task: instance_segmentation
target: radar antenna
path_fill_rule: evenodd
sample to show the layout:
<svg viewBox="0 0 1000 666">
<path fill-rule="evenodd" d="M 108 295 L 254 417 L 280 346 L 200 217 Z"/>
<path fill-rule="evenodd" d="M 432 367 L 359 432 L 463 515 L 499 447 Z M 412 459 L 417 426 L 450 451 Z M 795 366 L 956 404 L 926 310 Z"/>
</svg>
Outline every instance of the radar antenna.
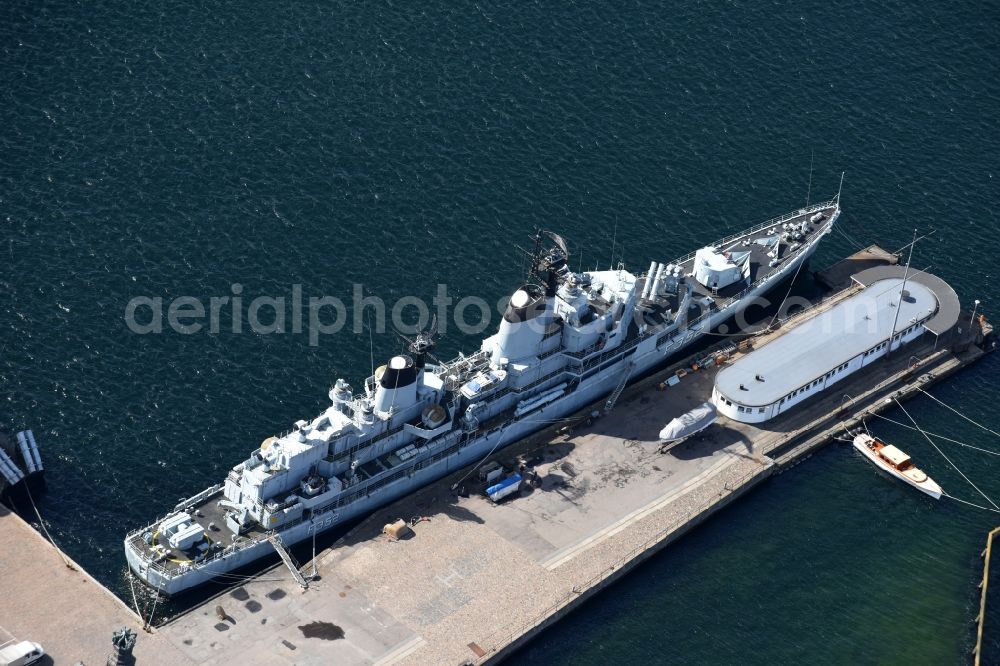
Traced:
<svg viewBox="0 0 1000 666">
<path fill-rule="evenodd" d="M 533 237 L 534 245 L 531 251 L 518 248 L 527 255 L 529 262 L 529 267 L 526 280 L 539 282 L 551 289 L 569 273 L 569 255 L 568 244 L 562 236 L 552 231 L 538 229 Z"/>
<path fill-rule="evenodd" d="M 422 360 L 424 356 L 429 357 L 437 363 L 442 365 L 442 362 L 431 353 L 436 347 L 435 337 L 438 333 L 437 317 L 435 313 L 428 328 L 418 332 L 414 338 L 407 337 L 399 331 L 395 330 L 396 335 L 408 345 L 407 349 L 411 353 L 418 359 L 418 365 L 423 366 Z"/>
</svg>

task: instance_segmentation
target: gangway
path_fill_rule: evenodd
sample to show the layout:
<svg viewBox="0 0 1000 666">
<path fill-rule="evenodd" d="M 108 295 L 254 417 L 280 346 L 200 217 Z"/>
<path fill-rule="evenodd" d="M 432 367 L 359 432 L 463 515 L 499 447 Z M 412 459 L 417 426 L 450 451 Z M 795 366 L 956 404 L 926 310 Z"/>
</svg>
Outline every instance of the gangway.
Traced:
<svg viewBox="0 0 1000 666">
<path fill-rule="evenodd" d="M 631 372 L 635 365 L 634 361 L 630 360 L 626 366 L 619 383 L 609 397 L 605 404 L 605 412 L 610 412 L 613 408 L 617 400 L 625 388 L 631 376 Z"/>
<path fill-rule="evenodd" d="M 286 549 L 280 537 L 277 533 L 271 533 L 267 538 L 291 573 L 298 584 L 304 589 L 308 589 L 308 582 L 303 576 L 291 555 Z"/>
</svg>

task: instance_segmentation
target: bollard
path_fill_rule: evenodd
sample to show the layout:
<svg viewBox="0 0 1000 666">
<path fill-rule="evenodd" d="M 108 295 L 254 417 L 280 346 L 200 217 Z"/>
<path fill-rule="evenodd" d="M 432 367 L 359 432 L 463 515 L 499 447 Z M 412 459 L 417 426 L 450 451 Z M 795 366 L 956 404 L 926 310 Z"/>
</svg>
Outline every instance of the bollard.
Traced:
<svg viewBox="0 0 1000 666">
<path fill-rule="evenodd" d="M 125 627 L 113 633 L 112 642 L 115 651 L 108 658 L 106 662 L 107 666 L 130 666 L 135 663 L 132 653 L 136 640 L 136 633 Z"/>
</svg>

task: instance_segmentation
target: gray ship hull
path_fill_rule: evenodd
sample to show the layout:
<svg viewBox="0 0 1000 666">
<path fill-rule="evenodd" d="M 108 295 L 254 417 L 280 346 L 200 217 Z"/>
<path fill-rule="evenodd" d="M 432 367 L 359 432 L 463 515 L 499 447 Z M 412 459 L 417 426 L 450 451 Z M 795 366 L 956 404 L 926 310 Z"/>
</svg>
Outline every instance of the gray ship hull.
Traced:
<svg viewBox="0 0 1000 666">
<path fill-rule="evenodd" d="M 129 567 L 149 586 L 170 596 L 239 570 L 276 551 L 267 537 L 276 533 L 287 547 L 358 518 L 451 473 L 482 461 L 487 456 L 619 390 L 627 380 L 638 377 L 665 363 L 724 322 L 733 318 L 737 312 L 796 274 L 815 251 L 822 236 L 828 233 L 839 215 L 839 206 L 831 201 L 770 222 L 725 240 L 731 244 L 761 233 L 771 233 L 784 218 L 808 219 L 824 206 L 831 211 L 804 245 L 783 264 L 715 309 L 669 333 L 639 335 L 578 367 L 574 380 L 572 367 L 557 371 L 542 393 L 553 390 L 553 384 L 565 376 L 573 382 L 572 389 L 517 416 L 492 418 L 469 430 L 455 429 L 435 438 L 430 454 L 412 459 L 346 488 L 331 501 L 315 505 L 301 518 L 267 531 L 261 530 L 233 540 L 231 545 L 207 551 L 200 560 L 180 561 L 150 557 L 149 540 L 160 521 L 133 532 L 124 541 Z M 209 512 L 212 505 L 226 505 L 221 484 L 180 503 L 174 511 L 191 511 L 198 506 Z"/>
<path fill-rule="evenodd" d="M 284 544 L 290 546 L 349 521 L 359 518 L 448 474 L 479 462 L 485 457 L 610 394 L 619 386 L 625 372 L 630 377 L 638 377 L 662 365 L 724 322 L 735 316 L 740 309 L 794 275 L 816 250 L 819 238 L 830 230 L 839 213 L 838 208 L 813 242 L 785 265 L 754 286 L 738 299 L 699 320 L 674 337 L 661 341 L 655 336 L 647 337 L 617 355 L 613 355 L 607 366 L 585 378 L 573 391 L 525 415 L 469 437 L 456 433 L 450 434 L 456 441 L 445 449 L 444 456 L 423 466 L 401 471 L 396 479 L 378 481 L 353 500 L 313 512 L 308 519 L 276 530 Z M 126 556 L 130 567 L 145 583 L 167 595 L 174 595 L 230 573 L 275 552 L 270 542 L 262 536 L 227 549 L 211 558 L 180 569 L 152 561 L 139 550 L 137 535 L 156 528 L 155 524 L 132 533 L 125 541 Z M 215 501 L 222 492 L 217 486 L 177 506 L 182 506 Z"/>
</svg>

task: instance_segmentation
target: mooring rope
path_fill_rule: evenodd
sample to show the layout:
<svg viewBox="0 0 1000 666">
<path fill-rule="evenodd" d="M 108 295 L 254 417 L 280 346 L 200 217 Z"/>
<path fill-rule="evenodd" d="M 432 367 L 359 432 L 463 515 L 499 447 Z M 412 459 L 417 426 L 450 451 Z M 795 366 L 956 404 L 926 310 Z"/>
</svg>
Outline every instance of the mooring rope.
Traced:
<svg viewBox="0 0 1000 666">
<path fill-rule="evenodd" d="M 928 431 L 924 431 L 931 437 L 975 450 L 991 455 L 1000 456 L 1000 452 L 990 450 L 978 447 L 941 435 Z M 904 428 L 911 430 L 916 430 L 918 429 L 876 413 L 869 414 Z"/>
<path fill-rule="evenodd" d="M 994 501 L 974 484 L 947 456 L 919 426 L 896 398 L 893 398 L 894 401 L 911 421 L 916 428 L 950 465 L 982 496 L 1000 513 L 1000 507 Z"/>
<path fill-rule="evenodd" d="M 834 228 L 841 236 L 855 247 L 862 251 L 865 247 L 851 237 L 842 229 L 840 225 L 834 225 Z"/>
<path fill-rule="evenodd" d="M 132 571 L 128 571 L 127 575 L 129 583 L 134 605 L 136 611 L 136 615 L 142 620 L 142 614 L 140 610 L 135 591 L 134 587 Z"/>
<path fill-rule="evenodd" d="M 24 481 L 24 488 L 34 511 L 38 519 L 39 524 L 47 538 L 60 556 L 67 568 L 75 571 L 76 569 L 57 545 L 51 535 L 34 501 L 27 481 Z"/>
<path fill-rule="evenodd" d="M 953 408 L 943 402 L 923 389 L 918 389 L 925 395 L 967 421 L 982 429 L 987 431 L 996 436 L 1000 437 L 1000 433 L 997 432 L 977 422 Z"/>
<path fill-rule="evenodd" d="M 148 619 L 145 623 L 144 629 L 147 631 L 151 628 L 153 619 L 155 612 L 160 596 L 161 595 L 157 592 L 155 596 L 153 606 Z"/>
<path fill-rule="evenodd" d="M 958 498 L 947 493 L 942 491 L 943 496 L 956 501 L 973 507 L 992 512 L 996 513 L 1000 513 L 1000 510 L 975 504 L 971 502 Z"/>
<path fill-rule="evenodd" d="M 806 262 L 806 258 L 801 255 L 802 259 L 794 274 L 784 297 L 780 303 L 771 321 L 761 334 L 770 330 L 779 315 L 784 304 L 791 293 L 798 275 L 802 267 Z"/>
</svg>

